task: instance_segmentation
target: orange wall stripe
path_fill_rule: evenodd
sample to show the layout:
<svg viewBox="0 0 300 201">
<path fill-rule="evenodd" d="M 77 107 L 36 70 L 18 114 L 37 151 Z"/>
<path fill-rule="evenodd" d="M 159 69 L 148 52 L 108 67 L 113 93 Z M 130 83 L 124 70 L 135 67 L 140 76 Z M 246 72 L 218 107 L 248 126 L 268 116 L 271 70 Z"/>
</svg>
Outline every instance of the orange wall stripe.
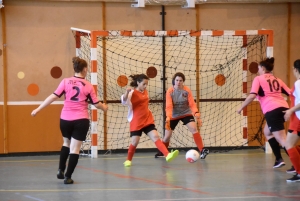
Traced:
<svg viewBox="0 0 300 201">
<path fill-rule="evenodd" d="M 81 36 L 79 32 L 77 31 L 76 30 L 75 38 L 76 44 L 76 48 L 80 48 L 81 47 L 81 43 L 80 36 Z"/>
<path fill-rule="evenodd" d="M 267 46 L 273 46 L 273 30 L 258 30 L 258 34 L 261 35 L 268 35 Z"/>
<path fill-rule="evenodd" d="M 243 116 L 247 116 L 247 108 L 246 106 L 243 110 Z"/>
<path fill-rule="evenodd" d="M 93 146 L 97 146 L 97 135 L 98 134 L 95 133 L 91 134 L 92 147 Z"/>
<path fill-rule="evenodd" d="M 176 30 L 169 30 L 171 31 L 167 31 L 167 36 L 178 36 L 178 31 Z"/>
<path fill-rule="evenodd" d="M 243 47 L 247 47 L 247 36 L 244 35 L 243 38 Z"/>
<path fill-rule="evenodd" d="M 75 34 L 76 48 L 80 48 L 81 46 L 81 42 L 80 37 L 83 36 L 87 36 L 88 34 L 89 33 L 85 33 L 77 31 L 76 30 Z"/>
<path fill-rule="evenodd" d="M 243 93 L 247 93 L 247 82 L 243 82 Z"/>
<path fill-rule="evenodd" d="M 97 109 L 92 109 L 92 113 L 91 117 L 92 119 L 90 120 L 97 122 L 97 115 L 98 117 L 97 113 Z"/>
<path fill-rule="evenodd" d="M 103 36 L 109 36 L 109 32 L 107 31 L 91 31 L 91 48 L 96 48 L 97 46 L 97 39 L 100 35 L 100 37 Z"/>
<path fill-rule="evenodd" d="M 132 31 L 121 31 L 120 35 L 123 36 L 132 36 Z"/>
<path fill-rule="evenodd" d="M 247 67 L 247 59 L 243 59 L 243 70 L 247 71 L 248 70 Z"/>
<path fill-rule="evenodd" d="M 97 85 L 93 85 L 94 91 L 95 89 L 95 91 L 96 96 L 98 92 L 97 91 Z"/>
<path fill-rule="evenodd" d="M 247 139 L 248 137 L 248 132 L 247 129 L 248 131 L 247 127 L 243 127 L 243 139 Z"/>
<path fill-rule="evenodd" d="M 155 31 L 153 30 L 148 30 L 144 31 L 144 36 L 155 36 Z"/>
<path fill-rule="evenodd" d="M 246 31 L 244 30 L 236 30 L 235 33 L 236 36 L 242 36 L 246 35 Z"/>
<path fill-rule="evenodd" d="M 97 60 L 92 60 L 91 63 L 91 72 L 97 72 Z"/>
<path fill-rule="evenodd" d="M 216 30 L 217 31 L 212 31 L 212 35 L 215 36 L 220 36 L 224 35 L 224 31 Z"/>
<path fill-rule="evenodd" d="M 199 31 L 191 30 L 190 32 L 190 36 L 201 36 L 201 31 Z"/>
</svg>

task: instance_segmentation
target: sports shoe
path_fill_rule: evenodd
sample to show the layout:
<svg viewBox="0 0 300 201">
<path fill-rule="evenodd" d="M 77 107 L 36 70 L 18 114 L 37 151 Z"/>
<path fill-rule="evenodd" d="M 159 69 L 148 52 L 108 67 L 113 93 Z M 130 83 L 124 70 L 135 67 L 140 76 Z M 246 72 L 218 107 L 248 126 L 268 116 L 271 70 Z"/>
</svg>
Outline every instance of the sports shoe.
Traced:
<svg viewBox="0 0 300 201">
<path fill-rule="evenodd" d="M 74 182 L 71 178 L 65 177 L 64 180 L 64 184 L 73 184 Z"/>
<path fill-rule="evenodd" d="M 200 158 L 203 159 L 205 159 L 208 154 L 209 154 L 209 150 L 204 148 L 203 148 L 201 152 Z"/>
<path fill-rule="evenodd" d="M 167 162 L 171 162 L 172 160 L 178 156 L 179 152 L 180 151 L 177 150 L 173 151 L 167 155 L 166 160 Z"/>
<path fill-rule="evenodd" d="M 274 164 L 273 168 L 279 168 L 285 165 L 285 161 L 284 163 L 283 159 L 279 159 L 278 161 L 276 160 Z"/>
<path fill-rule="evenodd" d="M 127 160 L 123 163 L 125 167 L 130 167 L 131 165 L 131 161 Z"/>
<path fill-rule="evenodd" d="M 155 158 L 159 158 L 164 157 L 163 153 L 159 151 L 156 155 L 155 153 Z"/>
<path fill-rule="evenodd" d="M 286 170 L 286 173 L 291 174 L 292 174 L 296 173 L 296 171 L 293 165 L 290 169 Z"/>
<path fill-rule="evenodd" d="M 58 169 L 57 176 L 58 179 L 64 179 L 64 172 L 60 169 Z"/>
<path fill-rule="evenodd" d="M 295 174 L 292 178 L 285 180 L 288 182 L 300 182 L 300 175 L 299 174 Z"/>
</svg>

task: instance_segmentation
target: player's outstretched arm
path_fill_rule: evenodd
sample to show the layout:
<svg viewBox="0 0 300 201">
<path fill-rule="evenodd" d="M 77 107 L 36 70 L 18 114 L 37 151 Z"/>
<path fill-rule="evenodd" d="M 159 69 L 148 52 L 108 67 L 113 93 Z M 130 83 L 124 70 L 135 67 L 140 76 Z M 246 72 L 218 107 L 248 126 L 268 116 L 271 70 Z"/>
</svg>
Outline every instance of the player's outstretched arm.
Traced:
<svg viewBox="0 0 300 201">
<path fill-rule="evenodd" d="M 256 98 L 256 94 L 249 94 L 249 95 L 246 99 L 242 104 L 242 105 L 237 111 L 238 114 L 241 114 L 241 111 L 249 104 Z"/>
<path fill-rule="evenodd" d="M 98 102 L 100 103 L 95 104 L 94 106 L 98 109 L 100 109 L 105 112 L 108 110 L 108 106 L 104 103 Z"/>
<path fill-rule="evenodd" d="M 31 115 L 34 116 L 36 116 L 37 113 L 44 108 L 49 105 L 54 101 L 58 99 L 59 97 L 53 94 L 51 94 L 51 95 L 47 97 L 44 101 L 39 107 L 32 111 Z"/>
</svg>

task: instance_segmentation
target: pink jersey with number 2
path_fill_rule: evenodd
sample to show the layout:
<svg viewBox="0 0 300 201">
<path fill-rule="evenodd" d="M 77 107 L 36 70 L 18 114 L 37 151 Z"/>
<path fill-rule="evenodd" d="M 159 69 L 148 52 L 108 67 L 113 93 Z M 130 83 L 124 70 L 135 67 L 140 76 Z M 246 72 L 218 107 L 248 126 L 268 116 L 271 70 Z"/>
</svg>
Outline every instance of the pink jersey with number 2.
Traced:
<svg viewBox="0 0 300 201">
<path fill-rule="evenodd" d="M 56 96 L 60 97 L 64 94 L 65 95 L 64 106 L 61 113 L 61 119 L 68 120 L 85 119 L 89 119 L 88 112 L 88 102 L 86 101 L 90 101 L 92 104 L 96 104 L 100 102 L 99 101 L 96 96 L 93 86 L 87 81 L 83 78 L 75 77 L 76 76 L 68 78 L 63 79 L 54 93 Z"/>
<path fill-rule="evenodd" d="M 282 93 L 288 95 L 292 92 L 291 91 L 286 85 L 283 81 L 278 78 L 276 78 L 273 74 L 269 73 L 265 73 L 265 74 L 258 76 L 253 80 L 252 87 L 250 93 L 251 94 L 256 94 L 257 98 L 260 103 L 262 110 L 264 114 L 277 108 L 282 107 L 289 108 L 288 104 L 284 98 L 281 94 Z"/>
</svg>

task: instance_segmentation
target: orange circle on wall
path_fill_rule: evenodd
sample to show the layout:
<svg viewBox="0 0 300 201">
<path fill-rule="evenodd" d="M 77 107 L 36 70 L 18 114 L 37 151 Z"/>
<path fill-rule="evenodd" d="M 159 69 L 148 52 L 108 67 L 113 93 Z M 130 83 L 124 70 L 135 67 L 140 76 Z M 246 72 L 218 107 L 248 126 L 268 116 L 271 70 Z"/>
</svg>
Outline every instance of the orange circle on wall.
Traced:
<svg viewBox="0 0 300 201">
<path fill-rule="evenodd" d="M 215 78 L 215 83 L 219 86 L 223 86 L 225 84 L 226 78 L 223 74 L 218 74 Z"/>
<path fill-rule="evenodd" d="M 28 93 L 32 96 L 34 96 L 38 94 L 39 93 L 39 89 L 38 85 L 34 84 L 30 84 L 27 88 Z"/>
<path fill-rule="evenodd" d="M 50 73 L 52 77 L 56 79 L 61 77 L 62 73 L 62 71 L 60 67 L 56 66 L 55 66 L 51 69 Z"/>
<path fill-rule="evenodd" d="M 249 70 L 252 74 L 256 74 L 258 71 L 258 63 L 256 62 L 251 62 L 249 66 Z"/>
<path fill-rule="evenodd" d="M 126 86 L 128 82 L 128 78 L 124 75 L 120 75 L 117 80 L 117 84 L 121 87 L 122 87 Z"/>
<path fill-rule="evenodd" d="M 154 67 L 152 66 L 148 68 L 146 72 L 146 73 L 149 78 L 153 78 L 156 77 L 157 73 L 157 69 Z"/>
</svg>

